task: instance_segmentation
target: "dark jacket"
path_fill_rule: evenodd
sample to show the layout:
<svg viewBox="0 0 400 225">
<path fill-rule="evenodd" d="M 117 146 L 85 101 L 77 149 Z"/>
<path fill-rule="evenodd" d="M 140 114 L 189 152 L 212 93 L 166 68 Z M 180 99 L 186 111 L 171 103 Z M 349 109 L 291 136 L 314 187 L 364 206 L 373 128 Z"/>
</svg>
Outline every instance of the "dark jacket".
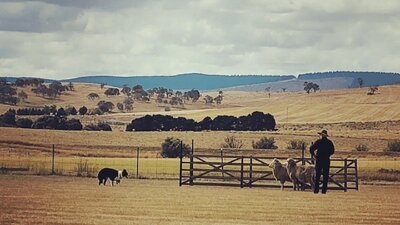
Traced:
<svg viewBox="0 0 400 225">
<path fill-rule="evenodd" d="M 330 156 L 333 155 L 335 150 L 334 145 L 332 141 L 325 137 L 322 137 L 322 138 L 316 141 L 310 148 L 310 154 L 318 161 L 329 161 Z M 314 151 L 318 150 L 317 151 L 317 152 Z"/>
</svg>

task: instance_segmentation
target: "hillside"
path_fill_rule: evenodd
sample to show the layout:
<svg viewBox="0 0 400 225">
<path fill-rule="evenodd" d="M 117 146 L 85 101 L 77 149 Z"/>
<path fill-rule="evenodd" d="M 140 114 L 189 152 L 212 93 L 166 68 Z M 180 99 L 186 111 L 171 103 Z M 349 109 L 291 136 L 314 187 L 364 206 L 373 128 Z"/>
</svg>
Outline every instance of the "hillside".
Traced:
<svg viewBox="0 0 400 225">
<path fill-rule="evenodd" d="M 314 73 L 300 74 L 298 77 L 299 80 L 322 79 L 331 78 L 342 78 L 344 77 L 353 79 L 353 81 L 349 87 L 359 87 L 358 78 L 362 79 L 364 84 L 362 85 L 365 87 L 379 85 L 383 85 L 396 84 L 400 83 L 400 73 L 371 72 L 362 72 L 340 71 L 334 72 L 318 72 Z"/>
<path fill-rule="evenodd" d="M 117 87 L 122 87 L 126 85 L 130 87 L 139 84 L 143 86 L 146 89 L 157 87 L 164 87 L 176 90 L 189 90 L 193 88 L 200 90 L 212 90 L 243 85 L 262 83 L 283 80 L 293 79 L 295 77 L 291 75 L 278 76 L 256 75 L 243 75 L 239 76 L 219 75 L 211 75 L 195 73 L 191 73 L 189 74 L 182 74 L 171 76 L 131 76 L 127 77 L 113 76 L 92 76 L 80 77 L 72 79 L 64 80 L 62 82 L 94 83 L 98 84 L 103 83 Z"/>
<path fill-rule="evenodd" d="M 270 87 L 270 91 L 275 92 L 281 92 L 284 87 L 286 92 L 293 92 L 302 91 L 304 88 L 304 82 L 312 82 L 318 84 L 322 90 L 339 89 L 344 89 L 350 87 L 353 82 L 354 78 L 342 77 L 337 78 L 313 79 L 307 80 L 293 79 L 289 80 L 279 81 L 264 83 L 250 85 L 246 85 L 229 88 L 223 90 L 230 91 L 265 91 L 266 88 Z"/>
<path fill-rule="evenodd" d="M 121 113 L 114 109 L 114 113 L 108 114 L 101 116 L 86 118 L 89 120 L 103 120 L 127 123 L 136 117 L 148 114 L 168 114 L 176 116 L 183 116 L 195 119 L 200 120 L 207 116 L 213 117 L 223 114 L 239 116 L 248 114 L 254 111 L 262 111 L 274 115 L 278 123 L 323 123 L 346 122 L 382 121 L 393 120 L 400 120 L 400 85 L 395 85 L 391 86 L 382 86 L 376 95 L 371 96 L 366 94 L 369 88 L 345 89 L 333 90 L 307 94 L 304 91 L 300 92 L 272 93 L 270 98 L 266 92 L 258 92 L 224 91 L 224 99 L 221 105 L 205 105 L 202 99 L 195 103 L 186 103 L 184 108 L 179 107 L 173 108 L 169 112 L 165 112 L 164 108 L 166 105 L 155 103 L 154 99 L 147 103 L 135 102 L 134 109 L 131 113 Z M 123 101 L 124 96 L 105 97 L 103 88 L 102 90 L 97 84 L 75 84 L 76 91 L 71 91 L 54 100 L 37 96 L 30 91 L 30 87 L 22 89 L 28 93 L 29 98 L 24 102 L 18 104 L 17 107 L 31 107 L 55 104 L 59 107 L 72 106 L 78 108 L 84 105 L 89 108 L 95 108 L 98 101 L 102 100 L 111 101 L 115 104 Z M 88 100 L 86 96 L 92 92 L 100 94 L 100 99 L 94 101 Z M 3 113 L 9 108 L 14 106 L 0 104 L 0 109 Z M 217 92 L 201 93 L 205 95 L 217 96 Z"/>
</svg>

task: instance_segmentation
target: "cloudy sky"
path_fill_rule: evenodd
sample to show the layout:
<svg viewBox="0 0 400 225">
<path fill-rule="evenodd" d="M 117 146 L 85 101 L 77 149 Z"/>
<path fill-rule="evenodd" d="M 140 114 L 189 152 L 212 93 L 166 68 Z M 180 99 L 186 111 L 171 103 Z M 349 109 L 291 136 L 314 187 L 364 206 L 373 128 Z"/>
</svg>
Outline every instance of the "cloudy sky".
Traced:
<svg viewBox="0 0 400 225">
<path fill-rule="evenodd" d="M 297 74 L 307 72 L 343 70 L 400 72 L 400 1 L 394 0 L 294 0 L 290 1 L 280 0 L 199 0 L 195 1 L 183 0 L 146 1 L 142 0 L 31 0 L 0 0 L 0 76 L 12 75 L 17 76 L 29 75 L 50 78 L 67 78 L 93 74 L 132 75 L 176 74 L 190 72 L 198 72 L 214 74 Z"/>
</svg>

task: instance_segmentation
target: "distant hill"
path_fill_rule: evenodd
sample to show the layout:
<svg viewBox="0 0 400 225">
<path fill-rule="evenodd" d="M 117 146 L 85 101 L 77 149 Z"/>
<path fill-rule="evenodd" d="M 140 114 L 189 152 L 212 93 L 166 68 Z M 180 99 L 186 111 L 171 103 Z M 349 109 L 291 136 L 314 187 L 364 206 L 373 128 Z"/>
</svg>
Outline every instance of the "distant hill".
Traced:
<svg viewBox="0 0 400 225">
<path fill-rule="evenodd" d="M 32 79 L 35 77 L 31 77 L 27 76 L 28 77 L 6 77 L 4 78 L 8 81 L 6 82 L 15 83 L 16 79 L 20 78 L 21 79 Z M 40 78 L 43 79 L 45 83 L 50 83 L 54 81 L 57 81 L 52 79 Z"/>
<path fill-rule="evenodd" d="M 80 77 L 72 79 L 62 80 L 62 82 L 99 83 L 105 83 L 105 84 L 117 87 L 123 87 L 123 85 L 127 85 L 131 87 L 138 84 L 142 85 L 146 89 L 157 87 L 164 87 L 176 90 L 186 90 L 194 88 L 200 90 L 215 90 L 230 87 L 270 82 L 293 79 L 296 77 L 292 75 L 275 76 L 263 75 L 212 75 L 196 73 L 192 73 L 188 74 L 182 74 L 171 76 L 132 76 L 128 77 L 108 76 L 92 76 Z"/>
<path fill-rule="evenodd" d="M 370 72 L 337 71 L 335 72 L 322 72 L 299 74 L 297 78 L 292 75 L 215 75 L 196 73 L 189 73 L 170 76 L 159 75 L 153 76 L 128 76 L 124 77 L 120 76 L 98 75 L 86 76 L 63 80 L 60 82 L 91 83 L 98 84 L 103 83 L 120 88 L 126 85 L 130 87 L 139 84 L 146 89 L 157 87 L 163 87 L 175 90 L 189 90 L 193 88 L 203 91 L 224 89 L 229 90 L 256 91 L 262 91 L 271 86 L 271 91 L 281 91 L 283 87 L 288 91 L 296 91 L 303 90 L 303 85 L 305 81 L 314 82 L 320 85 L 322 90 L 333 89 L 354 88 L 359 87 L 357 78 L 362 78 L 365 87 L 380 85 L 400 84 L 400 73 Z M 16 77 L 6 77 L 8 82 L 15 82 Z M 45 82 L 51 82 L 55 80 L 45 79 Z"/>
<path fill-rule="evenodd" d="M 298 77 L 299 80 L 324 79 L 329 78 L 336 78 L 343 77 L 352 78 L 353 80 L 349 87 L 351 88 L 358 87 L 358 83 L 357 79 L 362 78 L 364 83 L 363 86 L 385 85 L 394 84 L 400 83 L 400 74 L 398 73 L 373 72 L 360 72 L 340 71 L 335 72 L 320 72 L 314 73 L 300 74 Z"/>
<path fill-rule="evenodd" d="M 304 91 L 304 81 L 310 82 L 317 83 L 323 91 L 324 90 L 341 89 L 345 89 L 349 87 L 353 82 L 354 78 L 344 77 L 339 77 L 337 78 L 313 79 L 305 80 L 295 79 L 280 81 L 248 85 L 234 87 L 223 89 L 229 91 L 265 91 L 266 88 L 270 87 L 270 91 L 275 92 L 281 92 L 284 87 L 286 92 L 296 91 Z"/>
</svg>

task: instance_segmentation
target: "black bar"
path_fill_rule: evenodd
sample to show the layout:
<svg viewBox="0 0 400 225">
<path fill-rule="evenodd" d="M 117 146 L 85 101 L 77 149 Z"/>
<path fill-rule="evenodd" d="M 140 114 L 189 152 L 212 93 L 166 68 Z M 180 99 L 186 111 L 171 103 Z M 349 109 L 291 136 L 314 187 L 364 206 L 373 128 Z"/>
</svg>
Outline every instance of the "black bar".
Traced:
<svg viewBox="0 0 400 225">
<path fill-rule="evenodd" d="M 302 165 L 305 165 L 305 145 L 306 144 L 302 143 L 302 156 L 301 157 Z"/>
<path fill-rule="evenodd" d="M 180 147 L 180 169 L 179 182 L 179 186 L 182 186 L 182 162 L 183 152 L 182 154 L 183 148 L 182 142 L 181 140 Z"/>
<path fill-rule="evenodd" d="M 244 184 L 243 179 L 244 175 L 243 172 L 244 168 L 243 163 L 244 159 L 242 155 L 241 160 L 241 174 L 240 183 L 240 187 L 243 188 L 243 182 Z"/>
<path fill-rule="evenodd" d="M 136 164 L 136 178 L 139 178 L 139 147 L 137 147 L 137 151 Z"/>
<path fill-rule="evenodd" d="M 249 186 L 251 189 L 252 185 L 252 178 L 253 172 L 252 169 L 253 171 L 252 164 L 252 160 L 253 162 L 252 158 L 253 159 L 251 155 L 250 160 L 249 175 Z"/>
<path fill-rule="evenodd" d="M 347 157 L 344 161 L 344 192 L 347 192 L 347 171 L 348 173 L 347 168 Z"/>
<path fill-rule="evenodd" d="M 54 171 L 55 163 L 55 146 L 53 143 L 52 148 L 52 175 L 56 174 L 55 173 Z"/>
</svg>

